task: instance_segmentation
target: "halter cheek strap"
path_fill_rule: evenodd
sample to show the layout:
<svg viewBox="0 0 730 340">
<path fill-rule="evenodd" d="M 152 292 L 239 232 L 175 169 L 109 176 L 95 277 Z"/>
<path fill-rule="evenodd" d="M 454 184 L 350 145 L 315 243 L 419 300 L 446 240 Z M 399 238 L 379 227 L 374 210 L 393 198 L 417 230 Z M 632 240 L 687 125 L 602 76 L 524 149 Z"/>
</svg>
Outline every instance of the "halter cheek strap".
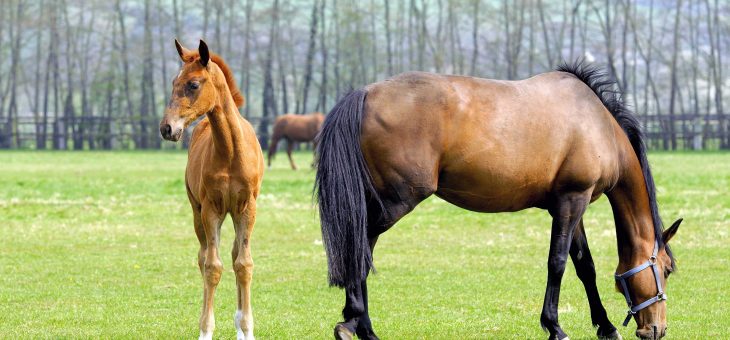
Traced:
<svg viewBox="0 0 730 340">
<path fill-rule="evenodd" d="M 655 243 L 653 253 L 651 257 L 647 261 L 642 264 L 627 271 L 622 274 L 616 274 L 615 279 L 620 282 L 627 304 L 629 308 L 627 316 L 623 323 L 623 326 L 627 326 L 633 315 L 634 315 L 641 310 L 657 302 L 667 299 L 666 294 L 664 293 L 660 279 L 660 274 L 656 264 L 657 262 L 658 244 L 656 240 Z M 658 292 L 657 295 L 637 305 L 633 305 L 628 288 L 628 279 L 649 267 L 651 267 L 653 272 Z"/>
</svg>

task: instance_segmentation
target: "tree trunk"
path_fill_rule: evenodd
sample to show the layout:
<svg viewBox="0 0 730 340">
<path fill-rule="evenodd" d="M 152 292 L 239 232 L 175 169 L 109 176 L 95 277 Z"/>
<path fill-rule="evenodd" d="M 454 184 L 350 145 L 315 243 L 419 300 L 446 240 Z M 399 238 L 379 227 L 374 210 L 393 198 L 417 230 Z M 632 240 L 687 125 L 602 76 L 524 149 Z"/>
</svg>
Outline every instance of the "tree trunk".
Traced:
<svg viewBox="0 0 730 340">
<path fill-rule="evenodd" d="M 302 101 L 303 101 L 301 113 L 309 112 L 307 106 L 309 89 L 312 78 L 312 67 L 315 50 L 318 21 L 318 1 L 315 0 L 312 9 L 310 28 L 309 43 L 305 66 L 304 80 Z"/>
<path fill-rule="evenodd" d="M 40 95 L 42 54 L 43 26 L 38 26 L 37 31 L 35 61 L 35 70 L 34 95 L 32 109 L 34 114 L 35 138 L 36 149 L 39 149 L 39 145 L 44 144 L 41 142 L 42 136 L 43 124 L 40 111 Z M 41 0 L 39 5 L 40 9 L 40 17 L 44 17 L 44 13 L 45 5 L 43 0 Z"/>
<path fill-rule="evenodd" d="M 548 64 L 547 67 L 550 68 L 554 67 L 554 64 L 551 52 L 550 46 L 550 42 L 548 29 L 545 18 L 545 13 L 544 6 L 542 0 L 538 0 L 537 2 L 543 34 L 544 47 L 545 49 L 544 53 Z"/>
<path fill-rule="evenodd" d="M 671 148 L 672 150 L 676 150 L 677 146 L 675 127 L 675 100 L 678 90 L 679 92 L 677 81 L 677 61 L 679 49 L 679 31 L 680 15 L 682 4 L 682 0 L 677 0 L 675 10 L 675 21 L 674 23 L 672 53 L 670 71 L 671 83 L 670 90 L 669 113 L 669 128 L 668 133 L 670 134 Z"/>
<path fill-rule="evenodd" d="M 244 54 L 242 69 L 244 73 L 242 77 L 243 82 L 242 87 L 245 93 L 245 99 L 247 103 L 245 106 L 244 116 L 248 119 L 250 116 L 250 106 L 248 102 L 250 99 L 250 68 L 252 67 L 251 62 L 250 43 L 252 12 L 253 0 L 246 0 L 244 12 L 245 12 Z"/>
<path fill-rule="evenodd" d="M 123 88 L 128 119 L 131 127 L 134 142 L 136 147 L 140 147 L 143 142 L 139 131 L 134 121 L 133 107 L 132 103 L 130 86 L 129 81 L 129 63 L 127 43 L 126 29 L 124 11 L 121 9 L 120 0 L 116 0 L 116 9 L 118 16 L 121 39 L 121 47 L 119 51 L 121 55 L 122 63 L 122 78 Z"/>
<path fill-rule="evenodd" d="M 11 25 L 10 34 L 13 48 L 11 52 L 10 85 L 10 98 L 9 107 L 7 113 L 8 117 L 6 122 L 4 135 L 6 139 L 0 147 L 7 148 L 20 146 L 20 141 L 17 129 L 18 107 L 17 99 L 18 95 L 17 91 L 18 83 L 18 73 L 20 66 L 20 43 L 22 39 L 22 35 L 21 24 L 23 21 L 25 5 L 24 1 L 20 0 L 17 4 L 15 14 L 14 21 L 15 27 Z"/>
<path fill-rule="evenodd" d="M 261 146 L 265 151 L 268 147 L 270 117 L 277 113 L 276 103 L 273 86 L 272 74 L 272 70 L 274 46 L 274 41 L 270 39 L 268 48 L 267 49 L 267 56 L 264 65 L 263 110 L 263 112 L 261 121 L 259 126 L 258 135 Z M 279 0 L 274 0 L 272 14 L 272 18 L 269 37 L 274 37 L 279 18 Z"/>
<path fill-rule="evenodd" d="M 321 20 L 320 41 L 321 50 L 322 66 L 321 72 L 320 91 L 319 101 L 322 105 L 318 105 L 318 111 L 327 111 L 327 91 L 328 93 L 327 84 L 328 56 L 328 48 L 326 42 L 326 38 L 325 34 L 326 30 L 326 15 L 325 17 L 326 0 L 321 0 L 320 16 Z"/>
<path fill-rule="evenodd" d="M 389 0 L 384 0 L 385 12 L 385 20 L 386 40 L 387 62 L 388 76 L 393 76 L 393 55 L 391 41 L 390 15 L 390 9 Z"/>
</svg>

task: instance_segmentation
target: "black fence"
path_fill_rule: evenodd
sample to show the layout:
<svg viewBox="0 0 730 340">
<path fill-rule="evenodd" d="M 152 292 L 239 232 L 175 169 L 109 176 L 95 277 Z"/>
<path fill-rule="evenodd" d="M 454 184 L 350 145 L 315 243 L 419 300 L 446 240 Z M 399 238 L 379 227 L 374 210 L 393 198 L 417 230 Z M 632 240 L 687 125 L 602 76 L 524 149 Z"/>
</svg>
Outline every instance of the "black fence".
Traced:
<svg viewBox="0 0 730 340">
<path fill-rule="evenodd" d="M 92 117 L 79 117 L 72 120 L 61 118 L 57 120 L 49 116 L 48 121 L 44 124 L 34 117 L 19 117 L 11 123 L 0 121 L 0 149 L 52 149 L 67 150 L 106 149 L 110 150 L 125 149 L 172 149 L 185 147 L 186 143 L 163 143 L 158 132 L 159 118 L 145 120 L 126 118 Z M 668 115 L 645 115 L 638 117 L 643 125 L 649 149 L 705 150 L 730 149 L 730 121 L 725 115 L 709 114 L 680 114 L 672 117 Z M 248 119 L 259 132 L 262 119 L 259 117 L 252 117 Z M 264 146 L 268 137 L 267 133 L 259 136 Z M 193 130 L 189 127 L 186 136 Z M 271 130 L 268 126 L 264 131 Z"/>
</svg>

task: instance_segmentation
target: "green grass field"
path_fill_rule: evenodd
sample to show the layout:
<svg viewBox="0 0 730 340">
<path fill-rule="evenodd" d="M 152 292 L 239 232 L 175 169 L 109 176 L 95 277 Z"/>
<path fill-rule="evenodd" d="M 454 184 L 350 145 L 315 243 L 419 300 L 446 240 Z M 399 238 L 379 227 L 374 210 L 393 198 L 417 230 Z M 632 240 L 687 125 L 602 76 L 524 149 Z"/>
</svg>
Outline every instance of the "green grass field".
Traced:
<svg viewBox="0 0 730 340">
<path fill-rule="evenodd" d="M 1 152 L 0 163 L 0 338 L 196 338 L 203 284 L 196 263 L 198 243 L 193 231 L 183 178 L 186 156 L 184 152 Z M 380 238 L 374 259 L 379 272 L 369 280 L 371 315 L 376 332 L 384 339 L 444 338 L 545 338 L 539 320 L 545 285 L 550 222 L 547 212 L 535 209 L 511 214 L 479 214 L 463 210 L 432 197 Z M 256 336 L 261 339 L 330 338 L 344 301 L 343 291 L 327 287 L 325 256 L 311 194 L 314 171 L 307 168 L 312 154 L 296 154 L 301 171 L 290 171 L 283 153 L 266 173 L 258 208 L 259 213 L 252 243 L 254 262 L 253 304 Z M 730 153 L 660 153 L 650 155 L 658 186 L 660 206 L 666 224 L 681 216 L 686 219 L 672 243 L 679 269 L 668 281 L 668 337 L 676 339 L 730 337 L 730 270 Z M 604 197 L 590 207 L 585 218 L 588 237 L 596 262 L 599 288 L 611 320 L 619 327 L 626 309 L 623 297 L 614 291 L 613 273 L 617 262 L 614 225 L 608 202 Z M 572 339 L 594 338 L 585 293 L 570 263 L 564 279 L 560 308 L 560 323 Z M 235 282 L 229 255 L 234 231 L 228 220 L 223 227 L 221 250 L 225 270 L 216 298 L 217 338 L 234 338 Z M 632 338 L 635 322 L 620 330 L 624 337 Z"/>
</svg>

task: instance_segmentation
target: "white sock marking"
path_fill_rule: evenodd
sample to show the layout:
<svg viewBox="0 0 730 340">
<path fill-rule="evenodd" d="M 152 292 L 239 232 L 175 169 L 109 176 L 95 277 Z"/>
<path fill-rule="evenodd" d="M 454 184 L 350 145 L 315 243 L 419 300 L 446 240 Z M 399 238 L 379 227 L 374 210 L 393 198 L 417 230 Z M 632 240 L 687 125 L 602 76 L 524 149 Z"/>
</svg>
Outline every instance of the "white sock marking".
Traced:
<svg viewBox="0 0 730 340">
<path fill-rule="evenodd" d="M 213 332 L 206 332 L 202 330 L 200 331 L 199 340 L 212 340 L 212 338 Z"/>
</svg>

